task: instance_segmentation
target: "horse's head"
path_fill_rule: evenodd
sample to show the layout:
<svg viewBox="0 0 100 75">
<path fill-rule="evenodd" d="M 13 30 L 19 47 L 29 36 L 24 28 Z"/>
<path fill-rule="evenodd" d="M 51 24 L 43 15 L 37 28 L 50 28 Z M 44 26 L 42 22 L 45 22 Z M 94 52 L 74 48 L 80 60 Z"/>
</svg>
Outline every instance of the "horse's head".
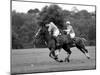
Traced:
<svg viewBox="0 0 100 75">
<path fill-rule="evenodd" d="M 42 37 L 44 39 L 49 39 L 50 37 L 50 35 L 47 27 L 45 26 L 43 26 L 39 28 L 35 36 L 37 39 L 39 36 Z"/>
<path fill-rule="evenodd" d="M 48 27 L 44 26 L 43 26 L 41 30 L 42 35 L 43 33 L 44 39 L 50 39 L 51 37 L 51 36 L 48 30 Z"/>
<path fill-rule="evenodd" d="M 41 30 L 37 30 L 40 31 L 38 33 L 39 37 L 43 37 L 42 38 L 47 44 L 49 48 L 54 48 L 55 50 L 56 46 L 55 43 L 55 39 L 53 38 L 51 34 L 49 34 L 48 28 L 45 26 L 43 26 L 39 29 Z"/>
</svg>

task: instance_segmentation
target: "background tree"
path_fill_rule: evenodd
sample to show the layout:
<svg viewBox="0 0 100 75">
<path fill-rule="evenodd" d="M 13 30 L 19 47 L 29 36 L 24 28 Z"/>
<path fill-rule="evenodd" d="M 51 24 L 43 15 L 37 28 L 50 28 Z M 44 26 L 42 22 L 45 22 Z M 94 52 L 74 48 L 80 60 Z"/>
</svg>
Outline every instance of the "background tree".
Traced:
<svg viewBox="0 0 100 75">
<path fill-rule="evenodd" d="M 49 7 L 47 6 L 44 7 L 40 13 L 40 25 L 44 25 L 52 21 L 52 22 L 56 23 L 54 24 L 58 26 L 58 28 L 62 28 L 63 26 L 63 20 L 64 22 L 63 18 L 64 20 L 63 16 L 63 12 L 62 14 L 63 10 L 57 5 L 50 5 Z"/>
<path fill-rule="evenodd" d="M 29 9 L 27 13 L 30 14 L 35 14 L 40 12 L 39 9 L 35 8 L 36 9 Z"/>
<path fill-rule="evenodd" d="M 67 20 L 71 21 L 71 25 L 72 25 L 75 31 L 77 37 L 82 37 L 86 39 L 87 39 L 88 45 L 95 45 L 96 33 L 96 15 L 95 11 L 93 12 L 89 12 L 85 10 L 81 10 L 81 11 L 78 10 L 77 12 L 73 12 L 73 13 L 72 15 L 72 11 L 64 10 L 60 7 L 57 5 L 51 5 L 49 6 L 45 6 L 40 12 L 37 8 L 35 9 L 29 9 L 27 13 L 21 13 L 14 11 L 12 11 L 12 30 L 11 28 L 12 32 L 12 47 L 13 49 L 20 48 L 25 48 L 42 47 L 46 47 L 45 42 L 42 37 L 42 35 L 39 35 L 38 38 L 36 38 L 34 37 L 36 33 L 40 27 L 41 26 L 42 26 L 52 21 L 53 22 L 56 24 L 59 29 L 64 29 L 66 25 L 65 23 Z M 36 14 L 37 13 L 39 14 Z"/>
</svg>

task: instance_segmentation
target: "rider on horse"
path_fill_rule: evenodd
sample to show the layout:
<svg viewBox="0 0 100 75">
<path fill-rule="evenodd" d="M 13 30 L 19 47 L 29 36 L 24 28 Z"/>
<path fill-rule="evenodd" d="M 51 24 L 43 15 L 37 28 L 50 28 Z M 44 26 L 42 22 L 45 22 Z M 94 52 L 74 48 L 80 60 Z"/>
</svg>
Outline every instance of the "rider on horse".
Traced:
<svg viewBox="0 0 100 75">
<path fill-rule="evenodd" d="M 66 29 L 62 30 L 68 34 L 66 35 L 70 35 L 70 39 L 71 39 L 73 43 L 75 41 L 74 37 L 75 39 L 75 33 L 73 27 L 71 25 L 70 21 L 66 21 L 66 25 L 67 25 Z"/>
<path fill-rule="evenodd" d="M 56 44 L 56 45 L 60 45 L 59 44 L 57 40 L 57 36 L 61 33 L 60 32 L 57 26 L 52 22 L 48 23 L 50 24 L 46 24 L 46 27 L 48 27 L 48 30 L 51 35 L 52 33 L 54 40 L 55 38 Z"/>
</svg>

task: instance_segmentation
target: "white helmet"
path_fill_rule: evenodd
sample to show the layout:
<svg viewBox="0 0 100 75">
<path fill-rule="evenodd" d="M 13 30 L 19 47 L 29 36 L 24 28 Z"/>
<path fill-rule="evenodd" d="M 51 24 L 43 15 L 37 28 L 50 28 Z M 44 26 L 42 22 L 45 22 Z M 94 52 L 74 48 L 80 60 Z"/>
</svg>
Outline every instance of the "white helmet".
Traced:
<svg viewBox="0 0 100 75">
<path fill-rule="evenodd" d="M 71 24 L 70 21 L 66 21 L 66 24 Z"/>
</svg>

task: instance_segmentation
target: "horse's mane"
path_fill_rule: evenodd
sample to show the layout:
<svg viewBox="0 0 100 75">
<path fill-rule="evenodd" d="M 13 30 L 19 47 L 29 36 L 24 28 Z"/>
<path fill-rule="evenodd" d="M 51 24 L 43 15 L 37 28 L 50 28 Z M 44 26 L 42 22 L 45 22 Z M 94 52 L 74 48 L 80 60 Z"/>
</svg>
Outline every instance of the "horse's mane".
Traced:
<svg viewBox="0 0 100 75">
<path fill-rule="evenodd" d="M 45 40 L 46 38 L 49 39 L 52 37 L 49 33 L 48 29 L 44 26 L 43 26 L 41 31 L 42 35 L 42 37 L 43 35 Z"/>
</svg>

